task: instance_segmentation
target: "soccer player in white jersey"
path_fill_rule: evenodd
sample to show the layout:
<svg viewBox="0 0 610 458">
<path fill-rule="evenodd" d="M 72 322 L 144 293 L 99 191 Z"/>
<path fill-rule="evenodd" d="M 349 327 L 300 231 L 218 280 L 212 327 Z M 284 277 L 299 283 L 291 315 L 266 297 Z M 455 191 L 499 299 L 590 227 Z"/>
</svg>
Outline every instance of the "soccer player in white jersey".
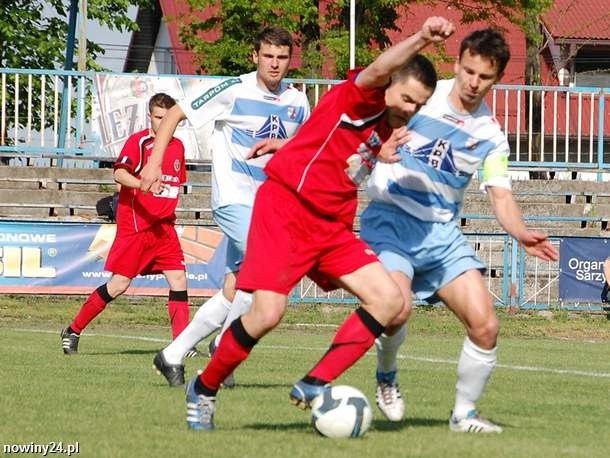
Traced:
<svg viewBox="0 0 610 458">
<path fill-rule="evenodd" d="M 228 239 L 226 267 L 223 289 L 200 307 L 187 327 L 171 344 L 155 356 L 154 365 L 165 377 L 171 386 L 184 385 L 184 357 L 194 345 L 220 328 L 225 328 L 236 318 L 249 309 L 251 302 L 250 294 L 235 290 L 235 276 L 243 259 L 256 190 L 266 177 L 263 169 L 271 155 L 267 154 L 275 151 L 293 135 L 309 115 L 310 109 L 306 94 L 282 81 L 289 69 L 293 40 L 288 31 L 278 27 L 266 27 L 255 38 L 252 58 L 257 67 L 256 71 L 223 81 L 213 88 L 182 101 L 169 111 L 161 124 L 154 146 L 153 157 L 161 158 L 168 140 L 181 120 L 187 119 L 197 128 L 214 121 L 214 129 L 211 137 L 212 149 L 212 204 L 213 218 Z M 159 170 L 142 170 L 144 174 Z M 227 379 L 225 385 L 233 383 Z"/>
<path fill-rule="evenodd" d="M 399 162 L 377 164 L 369 180 L 368 191 L 371 201 L 361 218 L 361 237 L 372 246 L 401 289 L 405 305 L 402 311 L 377 342 L 377 404 L 390 421 L 400 421 L 404 414 L 404 402 L 398 389 L 396 356 L 399 347 L 406 338 L 406 322 L 412 310 L 412 293 L 429 302 L 441 301 L 464 323 L 466 334 L 457 368 L 456 400 L 449 421 L 450 430 L 462 432 L 502 432 L 501 427 L 479 416 L 476 406 L 496 363 L 496 344 L 499 328 L 492 299 L 483 280 L 484 265 L 476 256 L 455 221 L 464 197 L 464 191 L 481 164 L 483 168 L 482 189 L 488 194 L 494 214 L 502 227 L 523 246 L 527 253 L 545 260 L 556 260 L 559 254 L 544 234 L 530 230 L 525 225 L 520 210 L 513 197 L 507 167 L 509 148 L 506 138 L 483 99 L 502 75 L 510 56 L 509 48 L 503 36 L 494 29 L 473 31 L 461 44 L 453 80 L 438 81 L 436 90 L 427 103 L 407 124 L 407 142 L 398 148 Z"/>
</svg>

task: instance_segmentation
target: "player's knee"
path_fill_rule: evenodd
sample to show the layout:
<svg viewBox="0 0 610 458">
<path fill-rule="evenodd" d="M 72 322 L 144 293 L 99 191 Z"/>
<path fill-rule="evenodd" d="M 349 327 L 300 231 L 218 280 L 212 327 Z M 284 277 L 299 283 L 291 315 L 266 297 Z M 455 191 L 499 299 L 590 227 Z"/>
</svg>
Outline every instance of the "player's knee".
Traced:
<svg viewBox="0 0 610 458">
<path fill-rule="evenodd" d="M 115 277 L 110 278 L 112 279 L 107 283 L 107 291 L 111 297 L 115 298 L 125 293 L 129 286 L 130 286 L 131 280 L 127 278 L 123 277 Z"/>
<path fill-rule="evenodd" d="M 284 313 L 279 313 L 274 310 L 268 310 L 261 314 L 258 314 L 257 317 L 258 323 L 259 325 L 265 333 L 275 328 L 280 322 Z"/>
<path fill-rule="evenodd" d="M 398 328 L 405 324 L 411 316 L 412 310 L 412 304 L 410 300 L 403 299 L 403 306 L 399 312 L 390 323 L 389 326 Z"/>
<path fill-rule="evenodd" d="M 285 305 L 279 302 L 275 303 L 267 303 L 261 307 L 254 303 L 253 304 L 249 313 L 252 317 L 261 331 L 265 333 L 273 329 L 280 323 L 285 311 Z"/>
<path fill-rule="evenodd" d="M 387 313 L 393 319 L 399 315 L 403 311 L 404 307 L 404 301 L 400 290 L 395 284 L 386 288 L 379 292 L 376 306 L 384 308 Z"/>
<path fill-rule="evenodd" d="M 472 329 L 470 333 L 471 340 L 481 347 L 486 349 L 490 349 L 496 346 L 497 339 L 499 332 L 499 321 L 495 315 L 492 315 L 478 326 Z"/>
</svg>

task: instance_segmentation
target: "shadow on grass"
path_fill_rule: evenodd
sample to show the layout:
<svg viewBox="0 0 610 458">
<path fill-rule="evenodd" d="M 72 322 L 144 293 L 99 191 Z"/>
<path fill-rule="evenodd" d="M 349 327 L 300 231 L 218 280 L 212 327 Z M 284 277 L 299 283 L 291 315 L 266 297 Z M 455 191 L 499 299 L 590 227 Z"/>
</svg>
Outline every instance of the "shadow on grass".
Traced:
<svg viewBox="0 0 610 458">
<path fill-rule="evenodd" d="M 440 425 L 447 425 L 448 420 L 444 419 L 418 418 L 409 418 L 398 422 L 391 422 L 387 420 L 373 420 L 372 427 L 378 431 L 395 431 L 404 429 L 408 427 L 436 427 Z"/>
<path fill-rule="evenodd" d="M 302 421 L 304 422 L 281 423 L 264 423 L 248 424 L 243 426 L 244 429 L 256 430 L 257 431 L 290 431 L 301 432 L 307 428 L 311 428 L 311 423 L 308 421 Z"/>
<path fill-rule="evenodd" d="M 373 420 L 371 427 L 372 429 L 379 432 L 392 432 L 402 430 L 411 427 L 436 427 L 440 425 L 447 425 L 447 419 L 411 418 L 400 422 L 392 422 L 385 420 Z M 310 421 L 301 421 L 303 422 L 281 423 L 257 423 L 244 425 L 244 428 L 259 431 L 301 431 L 305 428 L 311 427 Z"/>
<path fill-rule="evenodd" d="M 108 352 L 97 352 L 93 351 L 83 352 L 79 352 L 79 354 L 86 355 L 94 356 L 103 355 L 154 355 L 159 351 L 155 349 L 131 349 L 127 350 Z"/>
<path fill-rule="evenodd" d="M 287 393 L 290 389 L 292 385 L 288 385 L 281 383 L 240 383 L 238 379 L 236 382 L 236 388 L 252 388 L 256 389 L 281 388 L 285 389 Z M 225 390 L 232 390 L 235 388 L 222 388 Z"/>
</svg>

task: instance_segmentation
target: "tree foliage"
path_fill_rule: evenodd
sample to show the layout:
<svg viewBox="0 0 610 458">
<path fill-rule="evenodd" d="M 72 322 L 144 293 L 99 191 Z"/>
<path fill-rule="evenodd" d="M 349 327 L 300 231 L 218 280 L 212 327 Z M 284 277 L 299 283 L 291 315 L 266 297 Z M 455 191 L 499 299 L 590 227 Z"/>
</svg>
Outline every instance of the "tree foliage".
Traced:
<svg viewBox="0 0 610 458">
<path fill-rule="evenodd" d="M 0 65 L 4 68 L 31 69 L 57 69 L 64 68 L 67 53 L 70 0 L 14 0 L 12 1 L 0 1 Z M 131 5 L 153 5 L 155 0 L 88 0 L 87 12 L 89 19 L 94 19 L 111 30 L 132 31 L 137 29 L 137 25 L 129 17 L 128 10 Z M 17 122 L 22 125 L 26 122 L 25 115 L 34 106 L 41 106 L 41 78 L 33 78 L 29 84 L 18 83 L 17 74 L 9 74 L 5 81 L 7 96 L 5 109 L 7 113 L 19 112 L 20 117 Z M 100 45 L 88 40 L 87 47 L 87 68 L 91 70 L 104 70 L 96 61 L 99 55 L 103 55 L 105 51 Z M 53 107 L 53 92 L 48 89 L 55 82 L 47 80 L 45 107 Z M 34 110 L 31 121 L 37 126 L 41 121 L 43 113 Z M 73 55 L 78 56 L 78 31 L 75 37 Z M 52 122 L 51 113 L 46 113 L 44 119 L 47 126 Z M 6 116 L 8 130 L 14 122 L 12 116 Z M 31 97 L 32 105 L 28 105 Z"/>
<path fill-rule="evenodd" d="M 197 55 L 203 71 L 213 74 L 239 74 L 253 69 L 250 59 L 252 37 L 261 27 L 272 24 L 284 27 L 292 33 L 301 49 L 302 65 L 293 76 L 320 77 L 323 62 L 333 62 L 338 75 L 344 75 L 349 63 L 348 46 L 349 20 L 349 0 L 326 2 L 307 0 L 296 2 L 292 0 L 263 0 L 255 2 L 248 0 L 187 0 L 192 11 L 199 11 L 214 6 L 213 12 L 208 19 L 202 20 L 191 14 L 181 30 L 181 41 Z M 388 31 L 396 30 L 397 9 L 402 2 L 398 0 L 364 0 L 357 3 L 358 32 L 358 58 L 368 60 L 376 53 L 370 49 L 379 49 L 389 44 Z M 213 41 L 201 39 L 200 32 L 218 31 L 219 38 Z"/>
<path fill-rule="evenodd" d="M 65 59 L 68 39 L 69 0 L 14 0 L 0 2 L 0 63 L 1 67 L 32 69 L 55 69 L 63 67 Z M 131 5 L 152 5 L 154 0 L 88 0 L 87 12 L 89 19 L 94 19 L 112 30 L 125 31 L 137 30 L 137 25 L 129 17 L 128 10 Z M 105 52 L 100 45 L 88 40 L 87 47 L 87 69 L 102 70 L 96 62 L 97 57 Z M 78 33 L 74 45 L 78 47 Z"/>
<path fill-rule="evenodd" d="M 344 77 L 349 66 L 349 14 L 350 0 L 322 1 L 264 0 L 253 2 L 249 0 L 187 0 L 192 12 L 203 11 L 212 11 L 205 20 L 193 14 L 181 19 L 185 25 L 181 28 L 181 38 L 184 44 L 196 54 L 203 72 L 214 74 L 240 74 L 252 69 L 250 58 L 252 36 L 262 26 L 271 24 L 283 26 L 294 34 L 302 50 L 302 65 L 297 74 L 290 76 L 320 77 L 323 63 L 332 64 L 336 78 Z M 551 5 L 551 0 L 474 0 L 466 2 L 462 0 L 359 0 L 355 3 L 356 11 L 356 60 L 359 65 L 368 64 L 384 48 L 391 44 L 388 33 L 399 30 L 397 23 L 400 15 L 408 13 L 409 6 L 418 3 L 433 5 L 446 5 L 461 12 L 463 22 L 468 23 L 480 20 L 494 22 L 497 18 L 504 17 L 519 26 L 524 32 L 528 45 L 536 49 L 535 56 L 542 40 L 538 24 L 538 16 Z M 201 39 L 201 32 L 217 31 L 218 38 L 214 40 Z M 445 58 L 442 50 L 435 50 L 433 57 L 437 60 Z"/>
</svg>

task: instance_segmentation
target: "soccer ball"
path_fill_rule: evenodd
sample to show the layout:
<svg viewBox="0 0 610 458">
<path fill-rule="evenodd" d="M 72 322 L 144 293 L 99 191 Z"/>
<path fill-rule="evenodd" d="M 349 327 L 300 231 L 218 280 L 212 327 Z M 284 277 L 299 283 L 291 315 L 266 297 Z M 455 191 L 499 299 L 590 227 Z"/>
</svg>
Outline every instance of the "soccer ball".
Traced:
<svg viewBox="0 0 610 458">
<path fill-rule="evenodd" d="M 363 436 L 370 426 L 372 421 L 372 413 L 369 401 L 363 393 L 354 387 L 342 385 L 328 387 L 311 402 L 312 412 L 312 424 L 317 432 L 326 437 L 338 438 Z"/>
</svg>

